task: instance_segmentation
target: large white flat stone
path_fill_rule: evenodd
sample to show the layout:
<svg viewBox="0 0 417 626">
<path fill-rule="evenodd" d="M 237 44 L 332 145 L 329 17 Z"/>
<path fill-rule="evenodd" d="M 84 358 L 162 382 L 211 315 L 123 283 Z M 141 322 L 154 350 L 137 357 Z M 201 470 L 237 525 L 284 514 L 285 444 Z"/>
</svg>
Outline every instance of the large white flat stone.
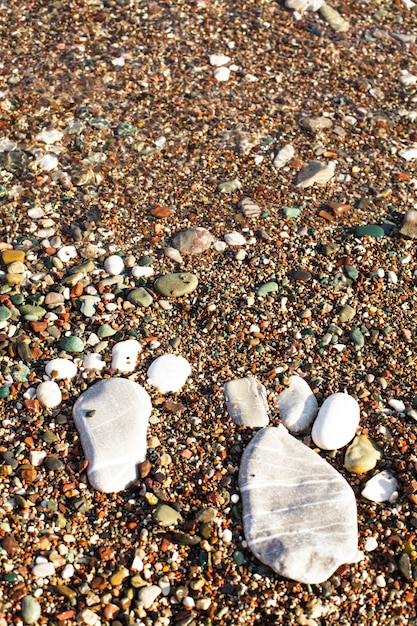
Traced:
<svg viewBox="0 0 417 626">
<path fill-rule="evenodd" d="M 109 378 L 96 383 L 84 392 L 75 403 L 73 413 L 75 423 L 88 464 L 87 475 L 92 486 L 102 492 L 117 492 L 124 489 L 137 478 L 137 466 L 146 459 L 148 422 L 152 407 L 150 397 L 144 388 L 136 382 L 122 378 Z"/>
<path fill-rule="evenodd" d="M 310 427 L 318 411 L 318 404 L 313 392 L 306 381 L 299 376 L 294 375 L 289 377 L 288 381 L 288 385 L 279 395 L 277 399 L 278 406 L 281 418 L 287 429 L 292 432 L 299 433 L 307 431 Z"/>
<path fill-rule="evenodd" d="M 261 430 L 255 435 L 243 453 L 239 475 L 239 482 L 242 500 L 244 533 L 250 549 L 257 558 L 282 576 L 304 583 L 319 583 L 328 579 L 340 565 L 354 561 L 357 554 L 357 513 L 354 493 L 343 477 L 319 455 L 288 433 L 284 426 L 268 427 Z"/>
</svg>

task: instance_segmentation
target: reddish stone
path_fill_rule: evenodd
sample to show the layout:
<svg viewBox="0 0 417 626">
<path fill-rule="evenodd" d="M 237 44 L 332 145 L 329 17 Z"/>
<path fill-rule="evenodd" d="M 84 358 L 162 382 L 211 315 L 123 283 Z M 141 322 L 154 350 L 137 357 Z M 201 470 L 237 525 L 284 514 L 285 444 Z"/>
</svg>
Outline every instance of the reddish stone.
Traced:
<svg viewBox="0 0 417 626">
<path fill-rule="evenodd" d="M 104 607 L 103 612 L 103 617 L 107 620 L 113 620 L 120 611 L 120 609 L 117 605 L 110 603 Z"/>
<path fill-rule="evenodd" d="M 167 207 L 156 207 L 152 209 L 151 209 L 150 213 L 153 217 L 160 218 L 165 218 L 170 216 L 171 214 L 171 210 Z"/>
<path fill-rule="evenodd" d="M 13 556 L 20 548 L 19 544 L 13 536 L 14 535 L 7 535 L 2 539 L 1 544 L 3 548 L 9 556 Z"/>
<path fill-rule="evenodd" d="M 30 322 L 30 326 L 33 331 L 37 333 L 39 332 L 43 332 L 48 326 L 48 321 L 32 321 L 34 322 Z"/>
<path fill-rule="evenodd" d="M 328 221 L 331 222 L 334 220 L 334 216 L 332 215 L 328 212 L 323 209 L 319 212 L 319 216 Z"/>
</svg>

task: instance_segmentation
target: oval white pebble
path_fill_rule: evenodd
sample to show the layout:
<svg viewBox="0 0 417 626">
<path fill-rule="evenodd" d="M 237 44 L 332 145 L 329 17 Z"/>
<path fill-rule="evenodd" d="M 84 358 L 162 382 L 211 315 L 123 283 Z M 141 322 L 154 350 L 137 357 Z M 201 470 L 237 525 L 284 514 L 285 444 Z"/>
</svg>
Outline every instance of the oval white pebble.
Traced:
<svg viewBox="0 0 417 626">
<path fill-rule="evenodd" d="M 149 382 L 158 389 L 160 393 L 177 392 L 182 388 L 191 373 L 191 367 L 187 360 L 181 356 L 177 356 L 173 354 L 166 354 L 157 358 L 150 366 L 147 371 Z"/>
<path fill-rule="evenodd" d="M 74 378 L 77 374 L 78 370 L 76 364 L 72 361 L 67 359 L 61 358 L 53 359 L 46 364 L 45 369 L 46 374 L 52 379 L 57 380 L 70 379 Z"/>
<path fill-rule="evenodd" d="M 385 577 L 381 574 L 376 577 L 375 582 L 378 587 L 384 587 L 386 586 L 386 582 Z"/>
<path fill-rule="evenodd" d="M 227 544 L 231 543 L 233 536 L 231 531 L 229 530 L 231 529 L 225 529 L 222 534 L 222 538 L 223 542 Z"/>
<path fill-rule="evenodd" d="M 55 575 L 55 568 L 52 562 L 47 561 L 45 562 L 38 562 L 32 567 L 31 571 L 32 575 L 36 578 L 42 577 L 42 578 Z"/>
<path fill-rule="evenodd" d="M 328 397 L 323 404 L 313 425 L 312 432 L 312 438 L 315 444 L 322 449 L 327 450 L 331 450 L 338 449 L 348 444 L 354 436 L 359 423 L 360 415 L 360 410 L 359 405 L 353 397 L 344 393 L 335 393 Z"/>
<path fill-rule="evenodd" d="M 224 235 L 224 239 L 227 244 L 231 246 L 244 245 L 246 244 L 246 240 L 244 236 L 236 231 L 231 231 L 233 232 L 227 233 Z"/>
<path fill-rule="evenodd" d="M 111 275 L 119 275 L 123 272 L 124 268 L 124 261 L 120 256 L 116 255 L 111 255 L 105 259 L 104 264 L 104 268 L 107 273 Z"/>
<path fill-rule="evenodd" d="M 113 370 L 117 370 L 124 373 L 131 372 L 135 370 L 138 355 L 141 350 L 141 344 L 136 340 L 126 340 L 115 344 L 112 350 L 112 361 L 111 366 Z"/>
<path fill-rule="evenodd" d="M 369 481 L 367 481 L 364 488 L 361 493 L 363 497 L 374 502 L 382 502 L 391 500 L 396 492 L 398 483 L 395 477 L 388 471 L 385 470 L 373 476 Z"/>
<path fill-rule="evenodd" d="M 39 384 L 36 390 L 37 398 L 42 407 L 47 408 L 54 408 L 58 406 L 62 401 L 62 394 L 60 389 L 57 383 L 53 381 L 46 381 Z"/>
<path fill-rule="evenodd" d="M 388 400 L 388 402 L 389 406 L 395 410 L 396 412 L 401 413 L 405 412 L 405 405 L 403 401 L 393 398 L 392 398 Z"/>
<path fill-rule="evenodd" d="M 63 569 L 61 573 L 61 577 L 64 579 L 69 579 L 74 575 L 75 569 L 73 565 L 69 563 Z"/>
<path fill-rule="evenodd" d="M 209 55 L 209 61 L 212 66 L 214 66 L 219 67 L 227 64 L 232 59 L 228 56 L 223 54 L 213 54 Z"/>
</svg>

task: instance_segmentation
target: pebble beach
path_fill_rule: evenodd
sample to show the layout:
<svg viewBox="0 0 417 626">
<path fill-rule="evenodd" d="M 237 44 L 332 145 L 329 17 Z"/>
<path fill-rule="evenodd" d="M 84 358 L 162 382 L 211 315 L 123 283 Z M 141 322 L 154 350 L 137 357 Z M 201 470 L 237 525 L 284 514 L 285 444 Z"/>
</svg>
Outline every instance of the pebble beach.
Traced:
<svg viewBox="0 0 417 626">
<path fill-rule="evenodd" d="M 417 4 L 409 0 L 318 1 L 234 0 L 74 0 L 31 3 L 9 0 L 0 5 L 0 559 L 0 625 L 101 626 L 325 626 L 394 626 L 417 624 L 417 331 Z M 336 396 L 353 420 L 347 437 L 332 448 L 334 433 L 310 420 L 292 434 L 291 454 L 307 445 L 305 476 L 314 453 L 347 482 L 356 502 L 357 554 L 319 584 L 284 577 L 252 553 L 244 522 L 241 458 L 261 426 L 282 433 L 294 404 L 290 382 L 303 379 L 313 413 Z M 105 432 L 100 454 L 120 468 L 133 450 L 133 474 L 126 488 L 108 489 L 108 479 L 93 473 L 88 426 L 82 420 L 98 418 L 87 401 L 104 382 L 103 410 L 110 421 L 120 406 L 147 419 L 141 432 Z M 370 480 L 381 475 L 393 488 L 378 498 Z M 248 383 L 245 394 L 230 382 L 242 379 Z M 355 462 L 358 448 L 366 463 Z"/>
</svg>

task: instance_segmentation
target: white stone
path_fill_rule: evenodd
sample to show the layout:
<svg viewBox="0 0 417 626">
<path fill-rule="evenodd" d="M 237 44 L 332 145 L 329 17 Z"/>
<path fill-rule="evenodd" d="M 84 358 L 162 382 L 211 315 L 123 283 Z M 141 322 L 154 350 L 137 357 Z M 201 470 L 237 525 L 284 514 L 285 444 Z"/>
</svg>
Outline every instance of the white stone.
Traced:
<svg viewBox="0 0 417 626">
<path fill-rule="evenodd" d="M 350 395 L 343 393 L 335 393 L 328 397 L 323 404 L 313 425 L 312 432 L 312 438 L 315 444 L 322 449 L 327 450 L 333 450 L 341 448 L 349 443 L 355 435 L 355 432 L 359 424 L 360 414 L 360 409 L 356 400 Z"/>
<path fill-rule="evenodd" d="M 416 83 L 417 81 L 417 76 L 410 73 L 408 70 L 404 69 L 405 70 L 401 70 L 401 75 L 399 79 L 400 82 L 405 85 L 412 85 Z"/>
<path fill-rule="evenodd" d="M 78 369 L 75 363 L 68 359 L 60 358 L 56 358 L 48 362 L 45 367 L 45 372 L 50 378 L 55 380 L 72 379 L 77 375 Z"/>
<path fill-rule="evenodd" d="M 39 402 L 42 407 L 51 409 L 56 407 L 60 405 L 62 401 L 62 394 L 60 389 L 57 383 L 53 381 L 46 381 L 39 384 L 36 390 L 36 395 Z"/>
<path fill-rule="evenodd" d="M 243 453 L 239 474 L 239 485 L 241 491 L 244 535 L 250 549 L 259 560 L 268 565 L 281 576 L 309 584 L 316 584 L 327 580 L 340 565 L 354 561 L 357 556 L 357 516 L 355 496 L 350 486 L 336 470 L 316 453 L 287 432 L 284 426 L 262 428 L 253 438 Z"/>
<path fill-rule="evenodd" d="M 47 154 L 41 157 L 37 162 L 37 163 L 41 170 L 46 171 L 50 171 L 54 169 L 58 166 L 58 159 L 56 155 L 55 154 L 47 153 Z"/>
<path fill-rule="evenodd" d="M 62 132 L 55 129 L 45 130 L 41 132 L 36 135 L 36 141 L 43 142 L 47 144 L 53 144 L 60 141 L 63 136 Z"/>
<path fill-rule="evenodd" d="M 398 151 L 398 155 L 402 158 L 408 161 L 410 160 L 417 159 L 417 147 L 411 147 L 413 148 L 403 149 Z"/>
<path fill-rule="evenodd" d="M 363 497 L 374 502 L 392 501 L 395 496 L 398 484 L 397 480 L 389 471 L 385 470 L 373 476 L 369 481 L 365 482 L 365 486 L 361 493 Z"/>
<path fill-rule="evenodd" d="M 159 390 L 160 393 L 177 392 L 183 387 L 191 373 L 191 367 L 187 360 L 183 357 L 172 354 L 164 354 L 153 361 L 147 371 L 148 381 Z"/>
<path fill-rule="evenodd" d="M 149 266 L 133 266 L 131 270 L 132 276 L 136 278 L 143 277 L 149 277 L 153 275 L 154 275 L 155 271 L 153 267 Z M 178 250 L 176 252 L 179 254 Z"/>
<path fill-rule="evenodd" d="M 404 402 L 400 400 L 394 398 L 390 398 L 388 401 L 389 406 L 399 413 L 404 413 L 406 408 Z"/>
<path fill-rule="evenodd" d="M 116 255 L 111 255 L 105 259 L 104 264 L 104 268 L 107 273 L 111 275 L 120 275 L 123 271 L 125 266 L 123 260 L 120 256 Z"/>
<path fill-rule="evenodd" d="M 222 66 L 215 69 L 213 74 L 216 80 L 220 82 L 225 82 L 229 80 L 231 71 L 228 67 Z"/>
<path fill-rule="evenodd" d="M 175 248 L 171 247 L 168 247 L 164 248 L 164 256 L 179 264 L 183 264 L 184 261 L 182 257 L 180 251 Z"/>
<path fill-rule="evenodd" d="M 61 573 L 61 578 L 68 580 L 69 579 L 74 575 L 75 571 L 75 570 L 74 566 L 70 563 L 63 568 L 63 569 Z"/>
<path fill-rule="evenodd" d="M 232 232 L 227 233 L 224 235 L 224 239 L 227 245 L 232 246 L 246 245 L 246 240 L 244 236 L 236 231 L 232 231 Z"/>
<path fill-rule="evenodd" d="M 63 263 L 67 263 L 71 260 L 77 257 L 77 251 L 75 247 L 76 246 L 69 245 L 68 246 L 64 246 L 62 247 L 58 250 L 56 255 Z"/>
<path fill-rule="evenodd" d="M 151 585 L 144 587 L 140 588 L 138 595 L 138 599 L 141 604 L 145 610 L 149 609 L 158 597 L 162 592 L 161 588 L 157 585 Z"/>
<path fill-rule="evenodd" d="M 295 153 L 295 148 L 290 144 L 285 144 L 278 152 L 275 156 L 273 160 L 273 166 L 279 169 L 284 167 L 287 163 L 289 161 L 294 157 Z"/>
<path fill-rule="evenodd" d="M 228 412 L 235 424 L 254 428 L 267 426 L 269 422 L 267 397 L 265 388 L 255 377 L 249 376 L 244 378 L 228 381 L 224 386 L 224 394 Z"/>
<path fill-rule="evenodd" d="M 232 532 L 231 530 L 227 528 L 228 529 L 224 529 L 222 533 L 222 539 L 224 543 L 229 544 L 232 542 L 233 536 Z"/>
<path fill-rule="evenodd" d="M 30 453 L 30 463 L 35 467 L 39 467 L 42 463 L 46 457 L 47 455 L 46 451 L 42 450 L 31 450 Z"/>
<path fill-rule="evenodd" d="M 374 550 L 378 547 L 378 543 L 375 537 L 371 536 L 366 538 L 364 546 L 365 551 L 369 552 Z"/>
<path fill-rule="evenodd" d="M 136 367 L 136 363 L 139 353 L 142 349 L 140 343 L 136 340 L 126 340 L 118 343 L 113 346 L 111 368 L 114 370 L 126 373 L 134 371 Z"/>
<path fill-rule="evenodd" d="M 318 161 L 311 161 L 308 165 L 302 168 L 297 175 L 297 187 L 305 188 L 314 184 L 325 185 L 335 175 L 335 162 L 331 161 L 326 164 Z"/>
<path fill-rule="evenodd" d="M 386 580 L 384 576 L 385 575 L 380 574 L 375 578 L 375 582 L 377 586 L 381 588 L 386 586 Z"/>
<path fill-rule="evenodd" d="M 285 6 L 296 11 L 301 14 L 306 11 L 310 10 L 311 11 L 318 11 L 323 4 L 325 0 L 285 0 Z"/>
<path fill-rule="evenodd" d="M 83 361 L 83 368 L 88 371 L 101 371 L 106 365 L 101 355 L 97 353 L 88 353 L 85 357 Z"/>
<path fill-rule="evenodd" d="M 152 407 L 150 397 L 144 388 L 136 382 L 123 378 L 109 378 L 100 381 L 89 388 L 77 399 L 73 410 L 74 420 L 88 464 L 87 472 L 90 483 L 96 489 L 106 493 L 122 491 L 133 481 L 137 480 L 137 467 L 146 459 L 148 422 Z"/>
<path fill-rule="evenodd" d="M 47 561 L 43 562 L 38 562 L 32 567 L 31 571 L 32 575 L 36 578 L 44 578 L 55 575 L 55 568 L 52 562 Z"/>
<path fill-rule="evenodd" d="M 209 57 L 209 61 L 211 66 L 219 67 L 225 65 L 230 62 L 231 58 L 231 57 L 228 56 L 223 54 L 211 54 Z"/>
<path fill-rule="evenodd" d="M 289 377 L 288 382 L 288 386 L 278 395 L 277 402 L 282 421 L 289 431 L 297 433 L 308 431 L 318 411 L 318 405 L 317 400 L 307 382 L 299 376 L 294 375 Z"/>
</svg>

